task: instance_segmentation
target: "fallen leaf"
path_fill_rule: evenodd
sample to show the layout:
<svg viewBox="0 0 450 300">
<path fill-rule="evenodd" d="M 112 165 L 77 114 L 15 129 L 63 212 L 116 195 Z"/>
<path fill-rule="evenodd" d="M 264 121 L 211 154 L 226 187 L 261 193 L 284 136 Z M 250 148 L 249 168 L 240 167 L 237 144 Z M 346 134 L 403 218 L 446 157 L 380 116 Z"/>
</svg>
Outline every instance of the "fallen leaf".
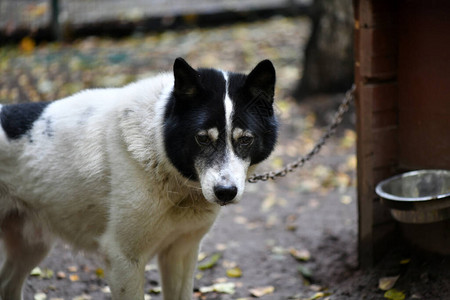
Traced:
<svg viewBox="0 0 450 300">
<path fill-rule="evenodd" d="M 95 270 L 95 274 L 96 274 L 98 278 L 104 278 L 105 274 L 104 275 L 104 270 L 102 268 L 98 268 Z"/>
<path fill-rule="evenodd" d="M 379 284 L 378 286 L 380 290 L 386 291 L 392 289 L 394 286 L 399 277 L 400 276 L 393 276 L 391 277 L 384 277 L 379 279 Z"/>
<path fill-rule="evenodd" d="M 76 274 L 71 274 L 69 277 L 69 278 L 72 282 L 79 281 L 80 279 L 78 275 Z"/>
<path fill-rule="evenodd" d="M 56 277 L 57 275 L 57 279 L 64 279 L 66 278 L 66 274 L 64 272 L 60 271 L 58 271 Z"/>
<path fill-rule="evenodd" d="M 241 277 L 242 275 L 242 271 L 239 267 L 235 267 L 233 268 L 227 269 L 226 273 L 228 277 L 235 278 Z"/>
<path fill-rule="evenodd" d="M 162 289 L 159 285 L 158 287 L 154 287 L 149 290 L 149 293 L 158 294 L 160 294 L 162 291 Z"/>
<path fill-rule="evenodd" d="M 31 276 L 41 276 L 42 272 L 42 271 L 39 267 L 35 267 L 30 273 Z"/>
<path fill-rule="evenodd" d="M 342 197 L 341 195 L 340 202 L 343 204 L 348 205 L 352 203 L 352 198 L 348 195 L 343 195 Z"/>
<path fill-rule="evenodd" d="M 216 253 L 212 255 L 209 260 L 202 264 L 198 266 L 199 271 L 200 270 L 204 270 L 209 269 L 215 266 L 218 260 L 220 259 L 221 255 L 220 253 Z"/>
<path fill-rule="evenodd" d="M 199 289 L 201 293 L 205 293 L 214 292 L 229 294 L 234 294 L 235 292 L 235 283 L 230 282 L 226 282 L 224 283 L 217 283 L 211 286 L 201 287 Z"/>
<path fill-rule="evenodd" d="M 312 297 L 308 298 L 308 300 L 315 300 L 323 298 L 331 295 L 331 293 L 323 292 L 319 292 L 315 293 Z"/>
<path fill-rule="evenodd" d="M 302 276 L 306 279 L 311 279 L 313 274 L 312 275 L 312 271 L 307 267 L 303 265 L 299 265 L 298 268 L 298 270 Z"/>
<path fill-rule="evenodd" d="M 391 300 L 403 300 L 405 299 L 405 295 L 404 292 L 400 291 L 399 291 L 396 289 L 391 289 L 387 291 L 386 291 L 384 295 L 385 298 Z"/>
<path fill-rule="evenodd" d="M 263 286 L 265 287 L 260 287 L 254 288 L 249 290 L 252 296 L 257 297 L 261 297 L 265 295 L 272 294 L 275 290 L 276 289 L 272 286 Z"/>
<path fill-rule="evenodd" d="M 53 278 L 54 274 L 54 271 L 48 268 L 46 268 L 42 270 L 42 275 L 41 273 L 40 277 L 45 279 L 49 279 Z"/>
<path fill-rule="evenodd" d="M 70 266 L 66 269 L 70 272 L 77 272 L 78 271 L 78 267 L 74 265 L 72 266 Z"/>
<path fill-rule="evenodd" d="M 309 251 L 305 249 L 299 250 L 298 250 L 294 248 L 290 248 L 289 251 L 290 254 L 296 259 L 300 261 L 308 261 L 311 257 L 311 255 Z"/>
<path fill-rule="evenodd" d="M 411 259 L 409 258 L 405 259 L 403 259 L 400 261 L 400 265 L 401 263 L 402 265 L 410 263 Z"/>
<path fill-rule="evenodd" d="M 20 45 L 20 49 L 25 52 L 29 53 L 33 51 L 35 47 L 35 42 L 32 38 L 28 37 L 25 37 L 21 40 Z"/>
<path fill-rule="evenodd" d="M 207 257 L 207 254 L 204 252 L 200 252 L 198 255 L 197 261 L 199 262 L 203 260 Z"/>
<path fill-rule="evenodd" d="M 47 299 L 47 295 L 45 293 L 39 292 L 41 293 L 37 293 L 34 295 L 34 299 L 37 300 L 43 300 Z"/>
</svg>

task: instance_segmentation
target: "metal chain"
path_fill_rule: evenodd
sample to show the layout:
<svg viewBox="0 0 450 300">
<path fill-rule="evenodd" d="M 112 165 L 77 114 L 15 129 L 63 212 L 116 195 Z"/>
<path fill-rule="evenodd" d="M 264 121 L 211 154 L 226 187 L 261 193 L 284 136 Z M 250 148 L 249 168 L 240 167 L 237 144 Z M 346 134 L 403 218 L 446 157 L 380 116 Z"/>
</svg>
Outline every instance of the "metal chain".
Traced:
<svg viewBox="0 0 450 300">
<path fill-rule="evenodd" d="M 342 122 L 344 114 L 348 111 L 349 105 L 354 99 L 355 85 L 353 85 L 345 94 L 344 98 L 337 111 L 335 115 L 334 120 L 325 133 L 320 139 L 310 152 L 304 156 L 299 158 L 295 161 L 286 165 L 281 169 L 277 171 L 271 171 L 259 174 L 253 174 L 248 180 L 248 182 L 253 183 L 260 181 L 274 180 L 279 177 L 284 177 L 289 173 L 295 171 L 297 168 L 301 167 L 315 155 L 320 152 L 322 147 L 330 137 L 334 135 L 339 124 Z"/>
</svg>

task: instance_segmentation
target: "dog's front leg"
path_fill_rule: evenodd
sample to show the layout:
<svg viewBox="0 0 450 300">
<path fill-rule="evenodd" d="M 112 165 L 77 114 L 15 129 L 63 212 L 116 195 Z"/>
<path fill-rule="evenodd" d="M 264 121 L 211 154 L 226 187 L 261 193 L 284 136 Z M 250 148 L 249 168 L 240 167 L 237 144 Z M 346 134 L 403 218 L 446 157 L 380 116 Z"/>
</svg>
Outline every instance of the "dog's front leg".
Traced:
<svg viewBox="0 0 450 300">
<path fill-rule="evenodd" d="M 110 286 L 112 298 L 114 300 L 144 300 L 144 276 L 145 262 L 141 259 L 131 259 L 120 253 L 110 253 L 106 258 L 106 268 L 107 280 Z"/>
<path fill-rule="evenodd" d="M 201 233 L 185 235 L 178 239 L 158 254 L 159 269 L 161 274 L 163 295 L 165 300 L 191 300 L 193 292 L 193 277 L 198 256 L 199 245 L 204 232 Z"/>
</svg>

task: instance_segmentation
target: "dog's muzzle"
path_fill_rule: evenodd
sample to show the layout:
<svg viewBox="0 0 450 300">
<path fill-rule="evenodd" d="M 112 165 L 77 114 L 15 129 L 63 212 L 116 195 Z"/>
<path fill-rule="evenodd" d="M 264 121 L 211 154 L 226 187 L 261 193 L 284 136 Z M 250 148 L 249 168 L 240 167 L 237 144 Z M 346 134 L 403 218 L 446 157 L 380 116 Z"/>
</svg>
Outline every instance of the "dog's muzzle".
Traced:
<svg viewBox="0 0 450 300">
<path fill-rule="evenodd" d="M 219 202 L 220 205 L 225 205 L 230 203 L 236 197 L 238 190 L 236 186 L 232 185 L 218 185 L 214 187 L 214 193 Z"/>
</svg>

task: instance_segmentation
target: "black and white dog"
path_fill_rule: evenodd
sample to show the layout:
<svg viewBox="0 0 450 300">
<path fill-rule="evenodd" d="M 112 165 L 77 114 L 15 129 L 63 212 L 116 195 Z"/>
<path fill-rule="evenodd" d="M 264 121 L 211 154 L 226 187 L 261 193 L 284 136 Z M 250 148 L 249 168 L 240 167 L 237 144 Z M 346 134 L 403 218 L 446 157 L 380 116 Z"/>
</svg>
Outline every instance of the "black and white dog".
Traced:
<svg viewBox="0 0 450 300">
<path fill-rule="evenodd" d="M 164 300 L 186 300 L 192 297 L 194 272 L 200 241 L 213 224 L 221 206 L 239 201 L 242 196 L 247 176 L 256 165 L 268 157 L 276 144 L 277 124 L 273 109 L 275 78 L 275 71 L 271 61 L 263 60 L 247 75 L 210 69 L 194 69 L 179 57 L 173 65 L 173 73 L 164 74 L 119 88 L 87 90 L 55 102 L 0 105 L 0 224 L 6 252 L 6 257 L 0 273 L 0 300 L 20 300 L 23 283 L 29 273 L 47 254 L 55 237 L 61 238 L 78 249 L 98 251 L 104 258 L 107 277 L 113 299 L 144 299 L 144 268 L 149 259 L 157 254 L 161 274 Z"/>
</svg>

